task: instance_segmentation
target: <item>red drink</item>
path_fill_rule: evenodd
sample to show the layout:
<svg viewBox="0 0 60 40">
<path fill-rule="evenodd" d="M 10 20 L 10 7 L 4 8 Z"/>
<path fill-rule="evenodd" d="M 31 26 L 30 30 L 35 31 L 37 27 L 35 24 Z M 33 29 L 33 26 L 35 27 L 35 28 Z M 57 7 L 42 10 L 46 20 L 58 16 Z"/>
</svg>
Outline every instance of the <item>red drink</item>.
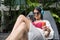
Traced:
<svg viewBox="0 0 60 40">
<path fill-rule="evenodd" d="M 46 26 L 46 22 L 42 22 L 42 27 L 45 26 Z"/>
</svg>

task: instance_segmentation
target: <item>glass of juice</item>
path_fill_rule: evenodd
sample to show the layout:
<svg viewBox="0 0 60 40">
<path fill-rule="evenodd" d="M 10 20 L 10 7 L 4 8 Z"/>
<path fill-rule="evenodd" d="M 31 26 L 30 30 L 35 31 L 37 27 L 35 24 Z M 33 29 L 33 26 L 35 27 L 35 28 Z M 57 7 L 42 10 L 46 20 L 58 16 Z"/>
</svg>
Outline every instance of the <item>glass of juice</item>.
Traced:
<svg viewBox="0 0 60 40">
<path fill-rule="evenodd" d="M 42 27 L 46 26 L 46 22 L 42 22 Z"/>
</svg>

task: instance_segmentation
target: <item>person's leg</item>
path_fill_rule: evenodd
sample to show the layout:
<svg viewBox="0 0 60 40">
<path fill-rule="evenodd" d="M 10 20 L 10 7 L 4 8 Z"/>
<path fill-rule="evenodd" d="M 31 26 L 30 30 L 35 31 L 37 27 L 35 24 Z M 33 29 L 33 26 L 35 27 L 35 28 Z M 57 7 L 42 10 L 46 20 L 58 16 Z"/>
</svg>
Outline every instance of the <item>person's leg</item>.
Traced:
<svg viewBox="0 0 60 40">
<path fill-rule="evenodd" d="M 26 39 L 27 40 L 27 31 L 26 31 L 26 26 L 24 22 L 22 22 L 14 31 L 12 30 L 11 34 L 8 37 L 6 40 L 19 40 L 19 39 L 22 40 L 22 39 Z M 24 34 L 26 35 L 24 36 Z M 21 38 L 23 38 L 21 39 Z M 14 28 L 13 29 L 14 29 Z M 26 37 L 25 37 L 26 36 Z"/>
<path fill-rule="evenodd" d="M 23 25 L 20 26 L 24 27 L 24 31 L 23 29 L 24 32 L 22 33 L 22 37 L 18 37 L 21 39 L 18 40 L 28 40 L 28 31 L 26 29 L 26 24 L 24 22 Z"/>
<path fill-rule="evenodd" d="M 22 22 L 26 22 L 25 23 L 27 27 L 28 30 L 29 28 L 30 20 L 29 20 L 23 15 L 19 15 L 16 22 L 14 26 L 14 31 Z"/>
<path fill-rule="evenodd" d="M 18 39 L 21 40 L 28 40 L 28 31 L 26 29 L 26 25 L 23 21 L 19 26 L 17 30 L 19 30 L 17 32 L 20 32 L 20 33 L 21 34 L 18 34 Z M 23 30 L 21 32 L 20 31 L 21 28 Z"/>
</svg>

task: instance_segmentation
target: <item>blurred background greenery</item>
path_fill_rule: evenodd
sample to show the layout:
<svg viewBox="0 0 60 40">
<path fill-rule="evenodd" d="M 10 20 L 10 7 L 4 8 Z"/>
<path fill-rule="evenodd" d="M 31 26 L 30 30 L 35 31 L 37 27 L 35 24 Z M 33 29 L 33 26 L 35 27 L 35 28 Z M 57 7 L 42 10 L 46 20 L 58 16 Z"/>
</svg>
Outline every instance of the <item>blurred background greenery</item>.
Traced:
<svg viewBox="0 0 60 40">
<path fill-rule="evenodd" d="M 0 8 L 2 8 L 0 12 L 0 24 L 1 22 L 0 26 L 0 30 L 2 26 L 2 29 L 5 29 L 0 31 L 5 32 L 11 31 L 13 27 L 17 17 L 21 14 L 25 15 L 25 16 L 31 11 L 35 8 L 34 7 L 38 6 L 42 6 L 44 10 L 48 10 L 52 13 L 51 14 L 54 18 L 56 22 L 58 30 L 60 30 L 60 1 L 58 0 L 4 0 L 0 1 L 1 6 L 0 4 L 1 7 L 2 5 L 5 6 Z M 5 7 L 5 8 L 4 9 L 4 7 Z M 1 11 L 2 11 L 2 12 L 1 13 Z M 60 31 L 59 32 L 60 34 Z"/>
</svg>

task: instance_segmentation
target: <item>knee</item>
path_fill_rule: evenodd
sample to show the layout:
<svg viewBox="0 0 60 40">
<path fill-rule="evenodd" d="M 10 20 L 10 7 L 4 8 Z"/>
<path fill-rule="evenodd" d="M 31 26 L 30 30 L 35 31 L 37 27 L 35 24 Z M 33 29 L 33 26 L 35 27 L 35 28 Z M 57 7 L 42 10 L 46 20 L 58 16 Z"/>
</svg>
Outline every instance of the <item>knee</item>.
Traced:
<svg viewBox="0 0 60 40">
<path fill-rule="evenodd" d="M 19 18 L 23 18 L 25 16 L 23 15 L 19 15 Z"/>
<path fill-rule="evenodd" d="M 23 20 L 24 19 L 24 15 L 19 15 L 17 19 L 18 20 Z"/>
</svg>

